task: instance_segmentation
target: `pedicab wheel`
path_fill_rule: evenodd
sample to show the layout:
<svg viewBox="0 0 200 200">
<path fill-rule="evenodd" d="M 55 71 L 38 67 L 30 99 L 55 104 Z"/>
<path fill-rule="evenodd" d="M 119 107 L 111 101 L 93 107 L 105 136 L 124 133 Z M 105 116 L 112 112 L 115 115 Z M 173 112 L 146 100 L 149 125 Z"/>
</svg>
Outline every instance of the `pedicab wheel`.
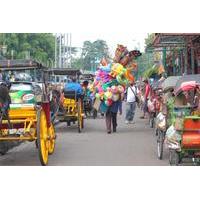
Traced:
<svg viewBox="0 0 200 200">
<path fill-rule="evenodd" d="M 93 112 L 93 119 L 96 119 L 97 117 L 97 113 L 96 109 L 93 109 L 92 114 Z"/>
<path fill-rule="evenodd" d="M 51 125 L 48 130 L 49 136 L 50 137 L 49 144 L 49 155 L 53 154 L 53 153 L 55 149 L 55 138 L 56 140 L 55 134 L 55 130 L 52 122 Z"/>
<path fill-rule="evenodd" d="M 154 127 L 154 118 L 155 117 L 151 116 L 149 121 L 151 129 L 152 128 Z"/>
<path fill-rule="evenodd" d="M 81 133 L 81 131 L 83 128 L 83 122 L 84 124 L 83 120 L 82 111 L 81 103 L 81 99 L 78 99 L 78 106 L 77 104 L 78 108 L 77 110 L 78 112 L 78 117 L 77 115 L 78 120 L 77 118 L 78 124 L 78 132 Z"/>
<path fill-rule="evenodd" d="M 155 130 L 155 135 L 158 136 L 158 132 L 159 132 L 157 127 Z"/>
<path fill-rule="evenodd" d="M 43 166 L 47 165 L 48 161 L 49 145 L 48 138 L 48 134 L 47 123 L 46 116 L 43 110 L 39 111 L 38 110 L 37 117 L 37 140 L 39 156 L 40 161 Z"/>
<path fill-rule="evenodd" d="M 164 139 L 164 132 L 160 130 L 157 130 L 158 134 L 157 145 L 157 151 L 158 157 L 161 161 L 163 157 L 163 153 Z"/>
<path fill-rule="evenodd" d="M 180 157 L 179 153 L 175 150 L 170 149 L 169 154 L 169 162 L 171 166 L 178 166 L 180 162 Z"/>
<path fill-rule="evenodd" d="M 7 142 L 3 141 L 1 141 L 0 144 L 0 154 L 3 156 L 7 153 L 9 149 L 8 144 Z"/>
</svg>

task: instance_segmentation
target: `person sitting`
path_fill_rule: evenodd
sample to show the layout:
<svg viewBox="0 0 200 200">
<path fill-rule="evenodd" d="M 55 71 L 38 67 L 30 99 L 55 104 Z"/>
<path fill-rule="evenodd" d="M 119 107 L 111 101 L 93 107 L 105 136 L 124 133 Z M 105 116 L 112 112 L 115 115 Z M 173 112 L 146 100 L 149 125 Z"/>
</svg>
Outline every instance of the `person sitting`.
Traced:
<svg viewBox="0 0 200 200">
<path fill-rule="evenodd" d="M 72 82 L 66 83 L 64 86 L 64 92 L 71 91 L 77 91 L 75 92 L 79 95 L 82 95 L 83 94 L 83 90 L 80 84 L 77 82 L 76 77 L 72 77 Z"/>
<path fill-rule="evenodd" d="M 2 83 L 0 86 L 0 98 L 1 118 L 2 116 L 1 120 L 2 119 L 4 118 L 9 120 L 9 117 L 8 112 L 10 107 L 11 99 L 9 94 L 9 90 L 6 84 Z"/>
</svg>

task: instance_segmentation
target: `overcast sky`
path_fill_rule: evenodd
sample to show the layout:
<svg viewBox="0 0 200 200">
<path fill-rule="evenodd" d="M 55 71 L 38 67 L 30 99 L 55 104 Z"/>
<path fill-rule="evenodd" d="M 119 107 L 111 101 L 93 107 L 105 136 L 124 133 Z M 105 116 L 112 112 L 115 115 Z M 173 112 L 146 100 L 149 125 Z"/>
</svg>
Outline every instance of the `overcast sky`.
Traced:
<svg viewBox="0 0 200 200">
<path fill-rule="evenodd" d="M 113 32 L 111 33 L 72 33 L 72 46 L 78 47 L 82 47 L 84 41 L 87 40 L 94 41 L 98 39 L 102 39 L 106 41 L 109 47 L 110 52 L 113 56 L 114 51 L 116 48 L 117 44 L 122 44 L 128 47 L 129 50 L 133 50 L 136 47 L 142 51 L 144 51 L 144 40 L 147 36 L 147 33 L 125 33 L 127 32 L 121 33 L 117 33 Z"/>
</svg>

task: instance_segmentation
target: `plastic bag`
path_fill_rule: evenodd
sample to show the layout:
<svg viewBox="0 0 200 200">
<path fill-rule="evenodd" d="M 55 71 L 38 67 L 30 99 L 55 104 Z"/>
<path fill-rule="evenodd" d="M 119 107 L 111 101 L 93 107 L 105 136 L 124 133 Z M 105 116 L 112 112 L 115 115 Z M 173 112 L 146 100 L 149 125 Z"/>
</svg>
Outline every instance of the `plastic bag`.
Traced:
<svg viewBox="0 0 200 200">
<path fill-rule="evenodd" d="M 147 105 L 149 112 L 153 112 L 154 110 L 154 103 L 150 100 L 148 100 Z"/>
<path fill-rule="evenodd" d="M 159 129 L 164 130 L 166 127 L 166 118 L 161 112 L 157 115 L 156 120 L 156 127 Z"/>
<path fill-rule="evenodd" d="M 166 137 L 169 141 L 180 142 L 181 140 L 181 135 L 176 131 L 174 126 L 172 125 L 167 129 L 166 133 Z"/>
</svg>

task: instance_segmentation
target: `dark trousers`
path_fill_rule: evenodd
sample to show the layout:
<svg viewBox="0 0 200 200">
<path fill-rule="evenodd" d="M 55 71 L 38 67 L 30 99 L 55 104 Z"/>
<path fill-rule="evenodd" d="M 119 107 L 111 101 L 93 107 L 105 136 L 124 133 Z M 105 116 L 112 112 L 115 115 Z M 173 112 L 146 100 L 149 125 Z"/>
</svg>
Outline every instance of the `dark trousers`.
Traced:
<svg viewBox="0 0 200 200">
<path fill-rule="evenodd" d="M 114 113 L 110 111 L 107 111 L 106 114 L 106 119 L 105 117 L 106 121 L 106 124 L 107 132 L 111 132 L 111 125 L 112 125 L 114 133 L 116 131 L 117 123 L 117 113 Z"/>
</svg>

